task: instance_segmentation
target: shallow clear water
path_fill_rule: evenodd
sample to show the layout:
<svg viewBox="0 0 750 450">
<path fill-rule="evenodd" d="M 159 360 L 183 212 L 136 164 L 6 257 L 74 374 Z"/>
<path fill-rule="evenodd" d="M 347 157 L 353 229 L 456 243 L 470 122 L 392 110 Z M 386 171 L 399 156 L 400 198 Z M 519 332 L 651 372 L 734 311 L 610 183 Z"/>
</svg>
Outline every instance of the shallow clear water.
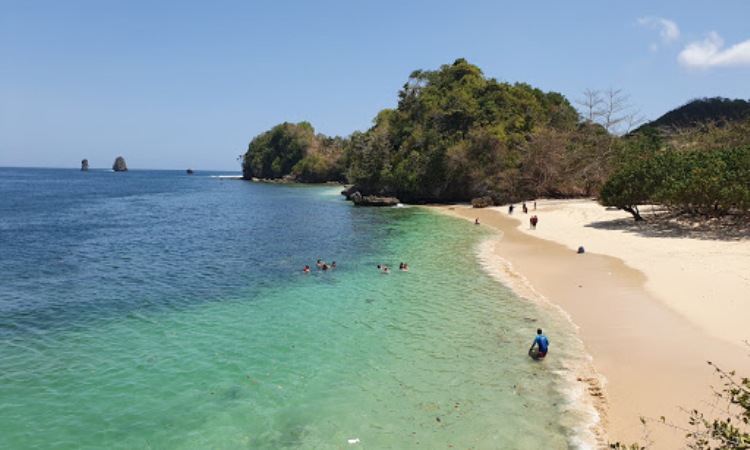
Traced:
<svg viewBox="0 0 750 450">
<path fill-rule="evenodd" d="M 357 208 L 342 199 L 337 188 L 248 183 L 199 172 L 192 177 L 176 171 L 89 171 L 0 168 L 0 448 L 273 448 L 584 448 L 586 413 L 577 405 L 575 386 L 569 382 L 572 361 L 583 358 L 571 327 L 553 312 L 521 300 L 483 270 L 476 256 L 478 246 L 489 231 L 421 208 Z M 525 356 L 539 324 L 553 332 L 550 358 L 540 364 Z M 335 270 L 317 270 L 316 259 L 338 262 Z M 385 263 L 396 270 L 385 276 L 375 266 Z M 407 273 L 396 269 L 403 260 L 412 268 Z M 306 263 L 313 268 L 310 274 L 300 273 Z"/>
</svg>

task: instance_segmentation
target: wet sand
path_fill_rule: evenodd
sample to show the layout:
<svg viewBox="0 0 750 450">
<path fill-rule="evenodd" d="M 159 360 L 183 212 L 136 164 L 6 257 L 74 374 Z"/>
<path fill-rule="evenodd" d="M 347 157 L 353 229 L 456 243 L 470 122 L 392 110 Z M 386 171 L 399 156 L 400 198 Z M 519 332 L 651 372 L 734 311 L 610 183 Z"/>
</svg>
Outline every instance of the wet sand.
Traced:
<svg viewBox="0 0 750 450">
<path fill-rule="evenodd" d="M 496 268 L 506 274 L 511 288 L 525 298 L 537 297 L 562 308 L 576 326 L 597 373 L 605 379 L 603 397 L 597 388 L 591 390 L 601 409 L 604 441 L 652 443 L 649 448 L 671 449 L 684 447 L 684 431 L 659 424 L 658 419 L 663 416 L 676 425 L 688 427 L 686 410 L 697 408 L 709 412 L 712 401 L 711 386 L 720 387 L 721 382 L 706 361 L 712 361 L 727 370 L 737 370 L 739 374 L 750 375 L 750 348 L 743 341 L 750 337 L 750 240 L 742 239 L 726 242 L 707 241 L 693 238 L 657 237 L 615 229 L 606 225 L 630 216 L 625 212 L 606 210 L 594 201 L 539 201 L 536 210 L 523 215 L 519 204 L 512 216 L 507 213 L 507 207 L 476 209 L 467 206 L 435 207 L 439 211 L 473 221 L 478 218 L 483 226 L 491 226 L 501 232 L 491 243 Z M 527 220 L 533 213 L 540 217 L 536 230 L 531 230 Z M 646 428 L 641 423 L 641 416 L 650 419 Z M 576 248 L 585 246 L 585 254 L 577 254 Z"/>
</svg>

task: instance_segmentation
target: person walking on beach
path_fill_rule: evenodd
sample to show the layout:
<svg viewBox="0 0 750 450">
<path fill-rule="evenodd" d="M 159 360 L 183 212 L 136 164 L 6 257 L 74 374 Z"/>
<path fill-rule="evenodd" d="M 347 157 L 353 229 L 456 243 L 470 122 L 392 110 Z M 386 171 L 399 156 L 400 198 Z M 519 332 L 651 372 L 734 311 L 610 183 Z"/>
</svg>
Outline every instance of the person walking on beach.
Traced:
<svg viewBox="0 0 750 450">
<path fill-rule="evenodd" d="M 541 328 L 537 330 L 537 335 L 531 346 L 529 350 L 529 354 L 532 358 L 536 360 L 545 358 L 548 350 L 549 344 L 549 340 L 543 333 Z M 538 351 L 534 352 L 534 349 L 535 345 Z"/>
<path fill-rule="evenodd" d="M 532 215 L 530 219 L 530 223 L 532 231 L 533 230 L 535 230 L 538 222 L 538 218 L 536 215 Z"/>
</svg>

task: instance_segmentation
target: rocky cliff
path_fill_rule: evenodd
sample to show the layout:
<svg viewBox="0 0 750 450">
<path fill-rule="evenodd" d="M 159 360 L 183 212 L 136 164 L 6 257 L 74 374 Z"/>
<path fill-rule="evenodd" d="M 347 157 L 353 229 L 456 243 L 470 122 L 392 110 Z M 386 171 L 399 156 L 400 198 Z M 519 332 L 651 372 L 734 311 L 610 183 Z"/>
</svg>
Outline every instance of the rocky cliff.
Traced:
<svg viewBox="0 0 750 450">
<path fill-rule="evenodd" d="M 113 171 L 118 172 L 123 172 L 128 170 L 126 163 L 123 157 L 119 156 L 118 156 L 115 161 L 113 165 Z"/>
</svg>

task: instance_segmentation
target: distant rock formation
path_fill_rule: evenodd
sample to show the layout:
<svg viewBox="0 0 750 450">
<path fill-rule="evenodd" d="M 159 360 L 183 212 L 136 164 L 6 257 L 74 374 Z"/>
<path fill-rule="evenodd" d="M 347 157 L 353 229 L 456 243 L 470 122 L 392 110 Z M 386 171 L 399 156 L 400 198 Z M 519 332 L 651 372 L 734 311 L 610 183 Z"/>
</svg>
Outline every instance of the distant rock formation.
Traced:
<svg viewBox="0 0 750 450">
<path fill-rule="evenodd" d="M 341 192 L 341 195 L 345 196 L 347 200 L 351 200 L 351 196 L 353 193 L 358 191 L 356 185 L 348 185 L 350 186 L 346 186 Z"/>
<path fill-rule="evenodd" d="M 113 171 L 118 172 L 123 172 L 128 170 L 126 163 L 123 157 L 119 156 L 118 156 L 115 161 L 113 165 Z"/>
<path fill-rule="evenodd" d="M 392 197 L 383 197 L 370 195 L 366 196 L 362 196 L 358 191 L 350 195 L 349 199 L 357 206 L 396 206 L 399 202 L 398 198 Z"/>
<path fill-rule="evenodd" d="M 473 208 L 482 208 L 494 206 L 494 201 L 492 197 L 486 196 L 484 197 L 472 198 L 471 203 Z"/>
<path fill-rule="evenodd" d="M 192 174 L 194 173 L 193 169 L 189 168 L 187 170 L 187 174 L 191 175 Z"/>
<path fill-rule="evenodd" d="M 84 171 L 88 171 L 89 169 L 89 163 L 87 159 L 83 159 L 81 163 L 81 170 Z"/>
<path fill-rule="evenodd" d="M 401 202 L 397 197 L 369 195 L 362 195 L 356 185 L 350 185 L 341 191 L 341 194 L 345 196 L 347 200 L 351 201 L 358 206 L 395 206 Z"/>
</svg>

